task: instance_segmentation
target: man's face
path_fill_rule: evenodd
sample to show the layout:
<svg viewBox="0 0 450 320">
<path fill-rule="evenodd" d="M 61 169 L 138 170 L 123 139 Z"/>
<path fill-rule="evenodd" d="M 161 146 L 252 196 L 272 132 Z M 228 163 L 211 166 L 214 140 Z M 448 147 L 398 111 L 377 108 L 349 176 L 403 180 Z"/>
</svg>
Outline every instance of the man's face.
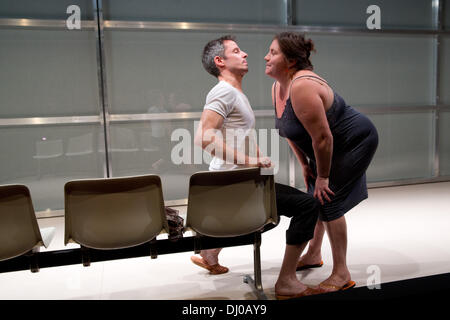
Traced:
<svg viewBox="0 0 450 320">
<path fill-rule="evenodd" d="M 234 41 L 230 40 L 224 40 L 224 56 L 225 56 L 222 60 L 224 64 L 224 69 L 228 70 L 233 73 L 243 75 L 248 72 L 248 65 L 246 60 L 247 56 L 248 56 L 246 52 L 242 51 Z"/>
</svg>

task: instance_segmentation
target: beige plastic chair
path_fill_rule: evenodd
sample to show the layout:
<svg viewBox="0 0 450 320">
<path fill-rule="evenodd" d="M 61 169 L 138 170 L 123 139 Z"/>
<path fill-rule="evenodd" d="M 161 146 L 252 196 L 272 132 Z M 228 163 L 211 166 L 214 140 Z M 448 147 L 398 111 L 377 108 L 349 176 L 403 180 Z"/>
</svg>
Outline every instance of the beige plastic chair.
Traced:
<svg viewBox="0 0 450 320">
<path fill-rule="evenodd" d="M 246 168 L 228 171 L 217 171 L 199 172 L 191 176 L 190 180 L 186 227 L 201 235 L 213 237 L 235 237 L 255 233 L 254 252 L 254 271 L 255 275 L 254 288 L 258 297 L 265 298 L 262 287 L 261 276 L 260 253 L 259 249 L 261 240 L 260 232 L 266 224 L 278 224 L 274 179 L 273 175 L 260 175 L 260 168 Z M 245 276 L 244 282 L 254 282 L 249 276 Z"/>
<path fill-rule="evenodd" d="M 55 228 L 52 227 L 39 229 L 29 189 L 24 185 L 4 185 L 0 187 L 0 261 L 11 259 L 25 254 L 33 258 L 33 254 L 39 251 L 41 246 L 48 247 L 54 235 Z M 35 272 L 39 271 L 36 261 L 31 263 L 31 271 Z"/>
<path fill-rule="evenodd" d="M 154 175 L 145 175 L 132 177 L 110 178 L 71 181 L 65 184 L 65 246 L 70 242 L 81 244 L 82 248 L 105 249 L 116 249 L 132 247 L 151 241 L 160 233 L 168 233 L 168 226 L 165 214 L 164 203 L 160 176 Z M 86 265 L 90 263 L 82 262 Z"/>
</svg>

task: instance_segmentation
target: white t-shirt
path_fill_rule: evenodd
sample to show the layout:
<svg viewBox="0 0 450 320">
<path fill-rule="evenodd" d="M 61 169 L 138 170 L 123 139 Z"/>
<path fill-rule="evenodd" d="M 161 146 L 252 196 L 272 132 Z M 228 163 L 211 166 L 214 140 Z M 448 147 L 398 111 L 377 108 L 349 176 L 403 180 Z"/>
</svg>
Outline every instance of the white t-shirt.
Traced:
<svg viewBox="0 0 450 320">
<path fill-rule="evenodd" d="M 211 110 L 216 112 L 224 118 L 224 122 L 221 130 L 223 139 L 230 148 L 235 148 L 248 155 L 256 155 L 256 140 L 254 128 L 255 126 L 255 116 L 246 95 L 225 81 L 219 81 L 219 83 L 211 89 L 207 96 L 204 110 Z M 229 170 L 245 166 L 235 164 L 231 162 L 227 162 L 218 157 L 213 157 L 208 170 Z M 226 138 L 235 137 L 234 142 Z"/>
</svg>

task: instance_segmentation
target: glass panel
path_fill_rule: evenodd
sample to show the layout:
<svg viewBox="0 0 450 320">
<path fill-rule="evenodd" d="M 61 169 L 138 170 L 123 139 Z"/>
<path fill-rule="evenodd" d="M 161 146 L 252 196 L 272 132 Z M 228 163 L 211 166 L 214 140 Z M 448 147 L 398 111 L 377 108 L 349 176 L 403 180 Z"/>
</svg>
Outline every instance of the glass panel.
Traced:
<svg viewBox="0 0 450 320">
<path fill-rule="evenodd" d="M 295 24 L 301 25 L 355 27 L 363 29 L 367 28 L 366 22 L 373 12 L 366 13 L 369 6 L 375 4 L 380 8 L 381 29 L 432 29 L 437 27 L 434 18 L 433 11 L 432 0 L 398 0 L 394 1 L 388 0 L 341 0 L 337 1 L 321 0 L 294 0 L 294 8 L 293 13 Z"/>
<path fill-rule="evenodd" d="M 444 26 L 445 30 L 450 30 L 450 5 L 448 1 L 449 0 L 439 0 L 441 1 L 445 1 L 444 6 Z"/>
<path fill-rule="evenodd" d="M 0 3 L 0 18 L 9 18 L 16 19 L 20 18 L 31 19 L 53 19 L 58 20 L 62 19 L 66 20 L 71 14 L 67 14 L 67 8 L 72 5 L 77 5 L 80 9 L 80 18 L 83 20 L 93 20 L 93 13 L 92 0 L 47 0 L 43 1 L 31 0 L 2 0 Z"/>
<path fill-rule="evenodd" d="M 439 162 L 440 168 L 440 175 L 445 176 L 450 176 L 450 117 L 450 112 L 440 112 L 439 129 L 439 152 L 440 158 Z"/>
<path fill-rule="evenodd" d="M 305 192 L 306 192 L 306 187 L 304 181 L 303 175 L 303 171 L 301 166 L 296 157 L 295 159 L 295 186 Z"/>
<path fill-rule="evenodd" d="M 450 105 L 450 37 L 442 37 L 440 52 L 440 92 L 441 104 Z"/>
<path fill-rule="evenodd" d="M 423 113 L 403 114 L 369 115 L 376 127 L 379 135 L 379 143 L 377 151 L 367 173 L 368 182 L 387 181 L 420 178 L 431 178 L 433 174 L 434 154 L 434 133 L 435 129 L 434 122 L 434 112 Z"/>
<path fill-rule="evenodd" d="M 368 115 L 368 116 L 377 128 L 379 139 L 379 144 L 374 157 L 367 171 L 367 182 L 392 181 L 396 180 L 420 178 L 431 178 L 433 173 L 434 153 L 434 128 L 433 121 L 434 113 L 428 113 L 402 114 Z M 303 175 L 301 167 L 296 160 L 296 186 L 299 188 L 304 188 Z"/>
<path fill-rule="evenodd" d="M 193 140 L 195 131 L 194 126 L 194 120 L 173 120 L 169 121 L 153 121 L 134 123 L 112 123 L 110 127 L 112 176 L 124 176 L 144 174 L 157 174 L 161 176 L 163 188 L 163 192 L 165 200 L 183 199 L 187 198 L 189 181 L 189 177 L 195 172 L 208 170 L 208 163 L 204 163 L 200 157 L 198 161 L 194 159 Z M 180 145 L 186 141 L 186 156 L 192 164 L 175 164 L 172 160 L 171 153 L 175 146 Z M 171 141 L 172 133 L 177 129 L 182 130 L 184 134 L 183 138 L 175 137 L 175 141 Z"/>
<path fill-rule="evenodd" d="M 274 117 L 257 117 L 256 120 L 256 128 L 258 136 L 258 143 L 260 148 L 264 155 L 269 156 L 272 160 L 274 162 L 278 161 L 278 170 L 275 175 L 275 182 L 284 184 L 289 185 L 289 157 L 288 150 L 289 146 L 284 138 L 280 137 L 278 132 L 275 128 L 275 122 Z M 267 143 L 264 143 L 259 136 L 260 134 L 267 137 Z M 276 150 L 276 144 L 278 144 L 278 153 Z M 264 145 L 267 146 L 267 149 L 264 148 Z M 263 151 L 267 150 L 267 152 Z"/>
<path fill-rule="evenodd" d="M 169 121 L 151 121 L 135 123 L 114 123 L 110 125 L 112 172 L 112 176 L 124 176 L 144 174 L 157 174 L 161 176 L 165 200 L 187 199 L 188 195 L 189 178 L 195 172 L 208 170 L 211 157 L 193 144 L 195 130 L 194 125 L 197 120 L 173 120 Z M 275 181 L 287 184 L 288 168 L 286 143 L 280 142 L 279 147 L 280 168 Z M 256 122 L 256 129 L 267 129 L 268 139 L 267 137 L 268 156 L 272 155 L 270 129 L 274 127 L 274 121 L 270 118 L 258 118 Z M 186 156 L 188 160 L 181 163 L 181 156 Z M 194 155 L 200 151 L 204 156 Z M 278 141 L 279 136 L 275 135 Z M 183 143 L 187 142 L 186 147 Z"/>
<path fill-rule="evenodd" d="M 201 64 L 201 53 L 207 42 L 224 34 L 205 32 L 186 33 L 182 31 L 174 32 L 132 31 L 105 31 L 105 45 L 109 100 L 111 113 L 142 113 L 183 112 L 202 111 L 204 106 L 207 93 L 217 83 L 217 79 L 206 72 Z M 265 64 L 264 57 L 274 35 L 235 33 L 237 42 L 242 50 L 248 53 L 249 73 L 244 77 L 243 88 L 255 110 L 263 108 L 272 108 L 270 89 L 273 81 L 264 74 Z"/>
<path fill-rule="evenodd" d="M 98 89 L 95 35 L 94 31 L 73 31 L 0 29 L 0 40 L 1 44 L 0 57 L 0 118 L 39 117 L 99 114 Z"/>
<path fill-rule="evenodd" d="M 103 177 L 104 155 L 98 152 L 100 148 L 99 143 L 103 143 L 103 132 L 99 124 L 87 125 L 71 125 L 28 127 L 0 127 L 0 147 L 2 151 L 0 155 L 0 184 L 25 184 L 30 189 L 34 207 L 37 212 L 49 209 L 56 210 L 64 208 L 64 184 L 68 181 L 74 179 Z"/>
<path fill-rule="evenodd" d="M 250 1 L 232 0 L 227 0 L 226 2 L 214 0 L 180 0 L 176 1 L 156 0 L 149 1 L 143 0 L 130 0 L 126 1 L 116 0 L 111 0 L 104 3 L 104 16 L 105 20 L 124 20 L 147 21 L 179 21 L 200 22 L 223 23 L 284 24 L 286 21 L 286 1 L 280 0 L 254 0 Z"/>
<path fill-rule="evenodd" d="M 433 72 L 434 68 L 434 40 L 432 36 L 367 36 L 306 35 L 314 41 L 317 52 L 311 56 L 315 71 L 326 79 L 330 84 L 350 105 L 357 106 L 403 105 L 416 106 L 430 105 L 434 104 L 435 77 Z"/>
</svg>

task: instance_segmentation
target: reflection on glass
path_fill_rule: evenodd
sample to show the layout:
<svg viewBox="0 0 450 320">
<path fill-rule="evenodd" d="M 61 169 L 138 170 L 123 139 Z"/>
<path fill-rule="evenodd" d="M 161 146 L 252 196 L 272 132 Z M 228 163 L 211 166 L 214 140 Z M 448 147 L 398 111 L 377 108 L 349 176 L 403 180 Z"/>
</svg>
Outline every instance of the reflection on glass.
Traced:
<svg viewBox="0 0 450 320">
<path fill-rule="evenodd" d="M 371 15 L 372 11 L 367 12 L 367 8 L 372 5 L 377 5 L 380 9 L 381 29 L 435 29 L 437 26 L 434 20 L 433 4 L 433 0 L 398 0 L 394 1 L 388 0 L 341 0 L 337 1 L 321 0 L 294 0 L 294 23 L 300 25 L 323 26 L 354 27 L 361 29 L 367 28 L 367 20 Z"/>
<path fill-rule="evenodd" d="M 36 141 L 36 153 L 32 158 L 37 159 L 38 163 L 38 179 L 42 178 L 41 177 L 41 170 L 42 162 L 50 162 L 49 158 L 50 159 L 54 159 L 59 157 L 63 155 L 63 144 L 61 139 L 53 140 L 48 140 L 45 138 L 43 138 L 42 141 Z M 50 165 L 50 169 L 55 167 L 55 163 Z"/>
<path fill-rule="evenodd" d="M 221 33 L 202 32 L 188 33 L 178 31 L 105 31 L 106 60 L 108 83 L 108 90 L 111 113 L 120 114 L 129 114 L 189 112 L 202 112 L 208 91 L 217 83 L 217 79 L 207 73 L 204 69 L 201 62 L 201 54 L 204 47 L 207 42 L 224 34 Z M 251 34 L 234 32 L 238 43 L 241 49 L 248 53 L 249 72 L 245 77 L 243 83 L 243 89 L 254 109 L 271 108 L 271 101 L 270 90 L 273 80 L 264 74 L 265 64 L 264 57 L 272 40 L 273 34 Z"/>
<path fill-rule="evenodd" d="M 0 18 L 18 19 L 22 18 L 27 19 L 42 19 L 63 20 L 67 19 L 69 15 L 66 12 L 67 8 L 72 5 L 77 5 L 80 9 L 80 18 L 83 20 L 93 20 L 93 11 L 92 0 L 2 0 L 0 3 Z"/>
<path fill-rule="evenodd" d="M 446 36 L 447 37 L 442 37 L 440 52 L 440 56 L 441 60 L 440 62 L 441 66 L 440 75 L 440 98 L 441 104 L 450 105 L 450 46 L 450 37 Z M 450 15 L 449 18 L 450 20 Z"/>
<path fill-rule="evenodd" d="M 217 0 L 200 0 L 178 1 L 154 0 L 150 1 L 144 0 L 130 0 L 125 2 L 120 0 L 110 0 L 105 2 L 103 12 L 105 20 L 127 20 L 138 21 L 189 22 L 228 23 L 257 24 L 285 24 L 286 20 L 286 1 L 282 0 L 228 0 L 225 2 Z"/>
<path fill-rule="evenodd" d="M 368 115 L 368 116 L 377 128 L 379 136 L 379 144 L 374 157 L 366 173 L 368 183 L 384 181 L 391 181 L 409 179 L 431 178 L 433 174 L 434 150 L 434 135 L 433 112 L 424 113 L 406 114 Z M 301 166 L 296 162 L 296 186 L 300 188 L 305 188 Z"/>
<path fill-rule="evenodd" d="M 446 1 L 444 8 L 445 12 L 444 13 L 444 26 L 445 30 L 450 30 L 450 4 L 449 6 L 448 1 Z"/>
<path fill-rule="evenodd" d="M 379 143 L 377 151 L 371 164 L 367 172 L 368 182 L 387 181 L 421 178 L 431 178 L 433 174 L 434 152 L 434 112 L 422 112 L 424 113 L 404 114 L 368 115 L 377 128 L 379 135 Z"/>
<path fill-rule="evenodd" d="M 450 134 L 450 112 L 440 112 L 439 127 L 440 130 L 439 135 L 439 153 L 440 159 L 439 158 L 440 171 L 441 176 L 450 176 L 450 138 L 449 140 Z"/>
<path fill-rule="evenodd" d="M 0 127 L 0 147 L 2 151 L 0 155 L 0 184 L 25 184 L 31 191 L 34 207 L 37 212 L 49 209 L 54 210 L 64 209 L 64 184 L 73 179 L 96 178 L 103 177 L 104 165 L 104 155 L 93 151 L 100 146 L 94 144 L 94 141 L 104 141 L 103 134 L 99 124 L 93 125 L 64 125 L 17 127 Z"/>
<path fill-rule="evenodd" d="M 435 93 L 434 54 L 434 36 L 408 36 L 404 35 L 378 36 L 355 36 L 345 35 L 337 36 L 312 34 L 306 36 L 315 42 L 317 52 L 311 56 L 315 71 L 327 80 L 333 89 L 345 98 L 347 103 L 355 107 L 364 106 L 421 106 L 434 104 Z"/>
<path fill-rule="evenodd" d="M 84 115 L 99 114 L 99 105 L 95 34 L 92 30 L 71 31 L 63 29 L 53 30 L 31 29 L 0 29 L 0 41 L 1 45 L 0 58 L 0 118 L 41 117 Z"/>
<path fill-rule="evenodd" d="M 80 156 L 89 154 L 93 153 L 93 136 L 92 132 L 87 134 L 82 135 L 69 138 L 67 149 L 66 156 Z"/>
<path fill-rule="evenodd" d="M 192 174 L 199 171 L 208 171 L 211 156 L 194 144 L 194 136 L 198 119 L 191 120 L 146 121 L 137 123 L 117 124 L 111 124 L 111 132 L 127 132 L 126 145 L 131 146 L 125 150 L 120 144 L 120 140 L 116 138 L 111 138 L 111 150 L 122 150 L 118 152 L 111 152 L 112 176 L 126 176 L 144 174 L 157 174 L 161 176 L 165 200 L 174 200 L 187 198 L 189 179 Z M 280 164 L 278 173 L 275 178 L 277 182 L 288 184 L 287 144 L 283 141 L 279 141 L 279 154 L 275 155 L 271 149 L 270 131 L 274 126 L 274 119 L 270 118 L 256 118 L 256 129 L 266 129 L 268 137 L 267 142 L 267 155 L 277 157 L 278 155 Z"/>
</svg>

